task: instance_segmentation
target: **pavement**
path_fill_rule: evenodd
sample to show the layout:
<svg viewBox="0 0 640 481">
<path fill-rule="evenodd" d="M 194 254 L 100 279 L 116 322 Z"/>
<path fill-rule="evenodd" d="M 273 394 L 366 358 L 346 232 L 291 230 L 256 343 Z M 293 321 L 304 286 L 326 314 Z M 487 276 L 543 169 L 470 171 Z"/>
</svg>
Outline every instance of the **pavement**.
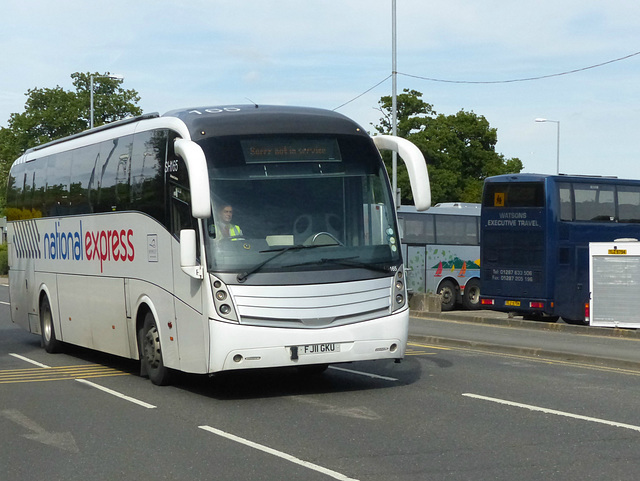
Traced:
<svg viewBox="0 0 640 481">
<path fill-rule="evenodd" d="M 626 369 L 640 369 L 640 330 L 569 325 L 560 321 L 555 323 L 522 320 L 522 317 L 511 317 L 505 313 L 484 310 L 476 311 L 460 311 L 433 313 L 418 311 L 410 311 L 409 341 L 435 345 L 450 346 L 562 360 L 580 362 Z"/>
</svg>

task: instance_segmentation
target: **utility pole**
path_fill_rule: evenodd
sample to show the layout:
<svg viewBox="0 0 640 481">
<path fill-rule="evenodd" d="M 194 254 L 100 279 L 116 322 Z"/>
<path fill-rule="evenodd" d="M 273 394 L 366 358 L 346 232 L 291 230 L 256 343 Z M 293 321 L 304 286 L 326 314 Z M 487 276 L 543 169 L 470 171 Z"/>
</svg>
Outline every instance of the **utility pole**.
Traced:
<svg viewBox="0 0 640 481">
<path fill-rule="evenodd" d="M 397 49 L 396 14 L 396 0 L 392 0 L 392 135 L 397 136 Z M 397 193 L 397 152 L 393 151 L 392 154 L 392 188 L 394 203 L 398 209 L 401 201 Z"/>
</svg>

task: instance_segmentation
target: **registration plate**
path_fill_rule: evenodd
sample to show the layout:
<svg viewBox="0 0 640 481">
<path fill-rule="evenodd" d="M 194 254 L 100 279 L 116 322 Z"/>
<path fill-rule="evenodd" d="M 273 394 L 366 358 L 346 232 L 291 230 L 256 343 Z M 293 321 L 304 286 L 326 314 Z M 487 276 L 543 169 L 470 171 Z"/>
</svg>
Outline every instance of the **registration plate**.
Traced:
<svg viewBox="0 0 640 481">
<path fill-rule="evenodd" d="M 336 343 L 324 343 L 322 344 L 316 344 L 304 345 L 298 346 L 298 355 L 321 354 L 326 354 L 331 353 L 340 352 L 340 344 Z"/>
<path fill-rule="evenodd" d="M 507 300 L 506 302 L 505 300 L 505 306 L 509 306 L 520 307 L 521 303 L 520 301 Z"/>
</svg>

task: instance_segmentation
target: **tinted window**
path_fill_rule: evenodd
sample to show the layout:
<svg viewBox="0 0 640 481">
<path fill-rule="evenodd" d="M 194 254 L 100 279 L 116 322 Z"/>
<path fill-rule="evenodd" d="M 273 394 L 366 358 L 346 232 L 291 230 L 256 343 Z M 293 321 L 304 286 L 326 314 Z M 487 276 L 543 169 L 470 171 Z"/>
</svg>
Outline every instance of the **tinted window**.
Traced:
<svg viewBox="0 0 640 481">
<path fill-rule="evenodd" d="M 34 166 L 33 189 L 32 208 L 34 217 L 41 217 L 46 215 L 45 210 L 46 172 L 46 158 L 44 159 L 38 159 L 32 162 Z"/>
<path fill-rule="evenodd" d="M 612 185 L 594 184 L 581 184 L 574 183 L 573 188 L 575 211 L 575 220 L 580 221 L 598 221 L 611 222 L 615 220 L 614 188 Z"/>
<path fill-rule="evenodd" d="M 572 199 L 571 184 L 565 183 L 560 183 L 559 186 L 560 215 L 560 219 L 564 221 L 568 221 L 573 220 L 573 206 Z"/>
<path fill-rule="evenodd" d="M 93 211 L 90 187 L 94 180 L 94 171 L 96 163 L 99 159 L 99 145 L 95 145 L 77 149 L 72 152 L 72 161 L 70 187 L 71 211 L 75 214 L 89 213 Z"/>
<path fill-rule="evenodd" d="M 127 171 L 131 158 L 131 152 L 133 140 L 132 135 L 107 141 L 100 144 L 100 150 L 91 153 L 95 158 L 92 162 L 94 167 L 90 176 L 91 192 L 91 198 L 96 212 L 103 212 L 128 209 L 129 204 L 126 194 L 122 192 L 120 180 L 128 178 L 123 172 Z"/>
<path fill-rule="evenodd" d="M 163 223 L 166 221 L 164 213 L 164 163 L 167 153 L 167 131 L 149 131 L 136 134 L 131 161 L 131 169 L 130 176 L 131 188 L 130 195 L 132 208 L 146 213 Z M 120 173 L 121 177 L 124 178 L 124 173 Z"/>
<path fill-rule="evenodd" d="M 544 184 L 541 182 L 514 182 L 512 183 L 486 183 L 484 188 L 483 203 L 484 207 L 514 208 L 519 207 L 544 207 Z"/>
<path fill-rule="evenodd" d="M 47 165 L 46 169 L 47 175 L 47 182 L 45 194 L 45 210 L 49 216 L 65 215 L 69 214 L 70 201 L 69 196 L 69 187 L 71 164 L 71 157 L 70 153 L 61 153 L 52 155 L 47 158 Z"/>
<path fill-rule="evenodd" d="M 178 237 L 181 229 L 187 229 L 196 228 L 196 223 L 191 214 L 190 194 L 187 170 L 183 159 L 175 159 L 173 171 L 167 174 L 167 180 L 169 188 L 170 216 L 170 232 Z"/>
<path fill-rule="evenodd" d="M 466 245 L 479 245 L 478 238 L 478 218 L 473 216 L 443 215 L 435 215 L 436 237 L 436 243 L 441 244 Z"/>
<path fill-rule="evenodd" d="M 403 232 L 403 237 L 402 242 L 409 244 L 431 244 L 435 243 L 434 221 L 434 216 L 430 214 L 399 214 L 399 221 L 402 226 Z"/>
<path fill-rule="evenodd" d="M 619 186 L 617 190 L 618 198 L 618 216 L 619 222 L 640 222 L 640 186 Z"/>
</svg>

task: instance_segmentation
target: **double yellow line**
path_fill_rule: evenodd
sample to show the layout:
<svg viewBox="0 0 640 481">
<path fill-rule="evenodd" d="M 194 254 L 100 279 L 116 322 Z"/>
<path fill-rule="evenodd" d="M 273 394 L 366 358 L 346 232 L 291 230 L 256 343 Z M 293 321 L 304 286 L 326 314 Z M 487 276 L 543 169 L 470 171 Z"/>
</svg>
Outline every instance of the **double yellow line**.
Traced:
<svg viewBox="0 0 640 481">
<path fill-rule="evenodd" d="M 451 348 L 445 347 L 422 344 L 411 342 L 407 343 L 407 348 L 405 353 L 407 356 L 430 355 L 435 355 L 437 352 L 429 352 L 424 349 L 443 350 L 451 350 Z"/>
<path fill-rule="evenodd" d="M 105 366 L 99 365 L 77 365 L 75 366 L 69 366 L 45 368 L 35 368 L 8 370 L 4 370 L 0 371 L 0 384 L 34 382 L 68 380 L 116 376 L 129 375 L 129 373 Z"/>
</svg>

